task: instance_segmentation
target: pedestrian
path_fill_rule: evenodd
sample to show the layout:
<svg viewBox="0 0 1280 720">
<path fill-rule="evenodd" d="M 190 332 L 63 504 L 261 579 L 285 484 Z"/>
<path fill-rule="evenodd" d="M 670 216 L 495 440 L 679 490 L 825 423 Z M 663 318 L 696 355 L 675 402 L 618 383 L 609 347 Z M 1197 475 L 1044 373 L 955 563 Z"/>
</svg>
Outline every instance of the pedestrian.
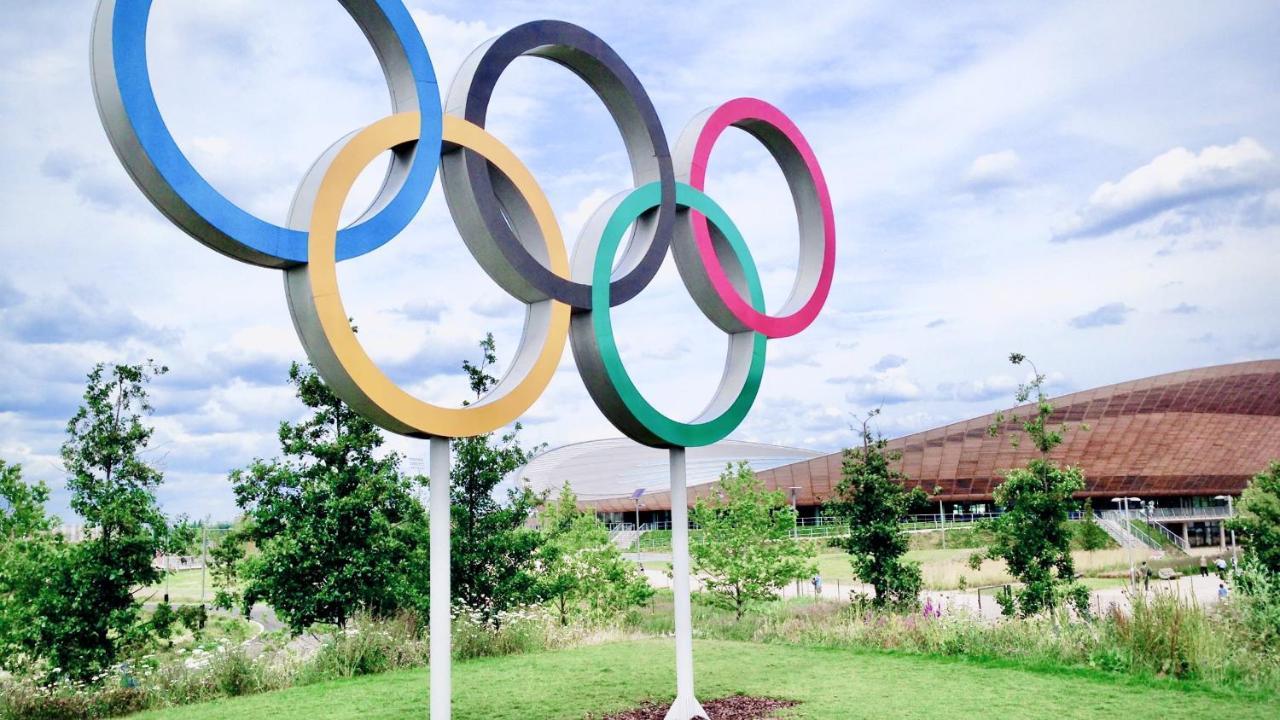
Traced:
<svg viewBox="0 0 1280 720">
<path fill-rule="evenodd" d="M 1224 600 L 1228 598 L 1229 592 L 1228 587 L 1227 589 L 1224 583 L 1220 583 L 1217 593 L 1219 600 Z"/>
<path fill-rule="evenodd" d="M 1208 565 L 1206 556 L 1201 555 L 1199 559 L 1199 565 L 1200 573 L 1201 577 L 1208 577 Z"/>
<path fill-rule="evenodd" d="M 1215 561 L 1215 565 L 1218 571 L 1219 576 L 1221 576 L 1225 573 L 1227 566 L 1226 562 L 1222 557 L 1218 557 Z"/>
<path fill-rule="evenodd" d="M 1146 561 L 1141 562 L 1140 574 L 1143 580 L 1144 590 L 1148 592 L 1151 573 Z"/>
<path fill-rule="evenodd" d="M 819 574 L 815 574 L 812 579 L 811 582 L 814 588 L 815 593 L 815 597 L 821 597 L 822 593 L 822 579 Z"/>
</svg>

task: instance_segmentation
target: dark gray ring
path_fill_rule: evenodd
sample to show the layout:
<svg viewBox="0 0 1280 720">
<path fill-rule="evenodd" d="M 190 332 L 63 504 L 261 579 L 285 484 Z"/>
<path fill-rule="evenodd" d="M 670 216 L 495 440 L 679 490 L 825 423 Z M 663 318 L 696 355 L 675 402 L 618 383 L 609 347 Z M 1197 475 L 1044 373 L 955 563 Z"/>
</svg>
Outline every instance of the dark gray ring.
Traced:
<svg viewBox="0 0 1280 720">
<path fill-rule="evenodd" d="M 671 155 L 658 114 L 642 85 L 624 61 L 601 38 L 574 24 L 546 19 L 517 26 L 476 49 L 459 70 L 448 95 L 445 110 L 483 128 L 492 94 L 499 77 L 516 58 L 525 55 L 547 58 L 566 67 L 582 78 L 604 103 L 623 136 L 637 187 L 653 182 L 661 183 L 661 202 L 656 209 L 637 220 L 620 265 L 610 285 L 611 306 L 627 302 L 646 287 L 658 271 L 670 245 L 676 219 L 675 180 Z M 458 148 L 442 156 L 442 183 L 452 216 L 465 242 L 487 273 L 508 293 L 529 304 L 551 298 L 583 310 L 591 308 L 591 286 L 555 275 L 536 255 L 539 238 L 513 229 L 489 163 L 477 153 Z"/>
</svg>

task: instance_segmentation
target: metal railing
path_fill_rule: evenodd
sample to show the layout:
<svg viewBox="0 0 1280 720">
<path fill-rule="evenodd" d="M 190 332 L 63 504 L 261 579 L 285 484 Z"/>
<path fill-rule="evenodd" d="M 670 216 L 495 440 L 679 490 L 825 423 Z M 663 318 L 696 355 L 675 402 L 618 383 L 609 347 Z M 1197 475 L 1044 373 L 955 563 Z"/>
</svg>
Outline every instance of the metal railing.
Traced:
<svg viewBox="0 0 1280 720">
<path fill-rule="evenodd" d="M 1161 523 L 1154 520 L 1150 520 L 1146 523 L 1148 527 L 1153 528 L 1162 533 L 1166 540 L 1183 553 L 1187 554 L 1189 549 L 1187 542 L 1183 539 L 1181 535 L 1174 533 Z"/>
<path fill-rule="evenodd" d="M 1126 523 L 1121 519 L 1114 519 L 1098 513 L 1096 520 L 1099 526 L 1122 548 L 1147 547 L 1138 537 L 1125 527 Z"/>
<path fill-rule="evenodd" d="M 1149 510 L 1143 509 L 1134 513 L 1135 517 L 1139 516 L 1151 518 L 1177 518 L 1200 519 L 1224 519 L 1230 516 L 1229 509 L 1225 506 L 1208 506 L 1206 507 L 1182 508 L 1156 508 Z"/>
<path fill-rule="evenodd" d="M 1142 546 L 1153 550 L 1162 551 L 1167 547 L 1159 540 L 1160 535 L 1153 536 L 1151 531 L 1162 531 L 1168 534 L 1173 535 L 1166 528 L 1160 527 L 1156 530 L 1156 524 L 1147 522 L 1142 514 L 1131 511 L 1127 517 L 1123 510 L 1109 510 L 1098 514 L 1099 523 L 1109 522 L 1133 539 L 1126 542 L 1116 538 L 1123 547 L 1135 547 Z M 1181 544 L 1176 542 L 1172 544 L 1181 550 Z"/>
</svg>

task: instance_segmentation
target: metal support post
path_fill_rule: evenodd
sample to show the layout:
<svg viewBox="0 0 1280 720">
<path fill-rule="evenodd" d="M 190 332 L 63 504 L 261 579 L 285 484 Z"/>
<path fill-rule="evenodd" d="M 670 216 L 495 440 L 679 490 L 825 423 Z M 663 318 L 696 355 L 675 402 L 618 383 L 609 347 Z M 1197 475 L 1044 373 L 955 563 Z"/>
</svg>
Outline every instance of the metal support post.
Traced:
<svg viewBox="0 0 1280 720">
<path fill-rule="evenodd" d="M 450 553 L 450 481 L 451 467 L 449 439 L 432 437 L 429 442 L 430 509 L 429 583 L 430 595 L 429 628 L 430 704 L 430 720 L 449 720 L 451 712 L 451 614 Z"/>
<path fill-rule="evenodd" d="M 695 697 L 694 686 L 690 586 L 688 543 L 688 515 L 686 489 L 686 457 L 684 448 L 671 448 L 670 453 L 670 482 L 671 492 L 673 583 L 676 643 L 676 668 L 677 690 L 676 698 L 664 720 L 690 720 L 694 718 L 708 718 L 707 714 Z"/>
</svg>

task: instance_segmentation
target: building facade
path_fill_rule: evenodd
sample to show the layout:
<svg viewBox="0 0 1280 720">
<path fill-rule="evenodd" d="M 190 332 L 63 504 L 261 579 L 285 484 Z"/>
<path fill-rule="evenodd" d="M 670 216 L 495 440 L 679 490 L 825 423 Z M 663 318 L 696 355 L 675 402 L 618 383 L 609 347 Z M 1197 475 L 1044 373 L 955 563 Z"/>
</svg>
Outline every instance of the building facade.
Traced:
<svg viewBox="0 0 1280 720">
<path fill-rule="evenodd" d="M 1193 545 L 1222 540 L 1218 517 L 1224 496 L 1237 496 L 1251 477 L 1280 455 L 1280 360 L 1263 360 L 1195 369 L 1126 382 L 1053 398 L 1052 424 L 1065 423 L 1073 428 L 1049 457 L 1058 463 L 1081 466 L 1087 481 L 1080 498 L 1092 498 L 1096 511 L 1118 508 L 1113 499 L 1138 498 L 1132 505 L 1159 516 Z M 900 466 L 911 487 L 921 487 L 948 513 L 991 510 L 992 493 L 1007 469 L 1023 465 L 1038 454 L 1028 441 L 1014 448 L 1010 437 L 1019 427 L 1008 421 L 994 437 L 988 431 L 997 417 L 994 413 L 891 440 L 888 449 L 901 453 Z M 841 451 L 788 462 L 766 463 L 755 468 L 768 487 L 788 492 L 804 516 L 817 514 L 841 479 Z M 635 510 L 631 495 L 636 485 L 625 464 L 612 464 L 603 456 L 595 458 L 597 472 L 582 503 L 605 515 Z M 653 481 L 642 498 L 653 518 L 670 509 L 670 496 Z M 690 479 L 690 502 L 711 492 L 718 472 Z M 1011 410 L 1017 416 L 1034 410 L 1030 405 Z M 716 460 L 733 460 L 731 447 Z"/>
</svg>

